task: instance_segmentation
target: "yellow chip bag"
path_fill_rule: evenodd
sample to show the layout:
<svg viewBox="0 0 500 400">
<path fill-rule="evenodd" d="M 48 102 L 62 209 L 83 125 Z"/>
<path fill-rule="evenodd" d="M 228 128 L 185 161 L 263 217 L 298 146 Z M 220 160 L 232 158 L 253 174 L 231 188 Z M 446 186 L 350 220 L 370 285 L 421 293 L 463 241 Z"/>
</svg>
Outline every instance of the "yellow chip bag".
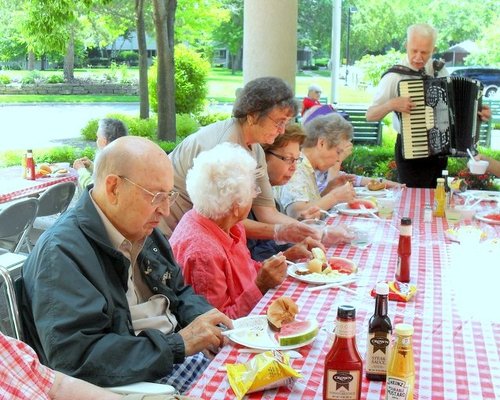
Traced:
<svg viewBox="0 0 500 400">
<path fill-rule="evenodd" d="M 267 351 L 257 355 L 246 363 L 228 364 L 226 365 L 229 382 L 238 400 L 241 400 L 246 394 L 287 385 L 293 385 L 296 379 L 302 376 L 290 366 L 289 356 L 279 351 Z"/>
</svg>

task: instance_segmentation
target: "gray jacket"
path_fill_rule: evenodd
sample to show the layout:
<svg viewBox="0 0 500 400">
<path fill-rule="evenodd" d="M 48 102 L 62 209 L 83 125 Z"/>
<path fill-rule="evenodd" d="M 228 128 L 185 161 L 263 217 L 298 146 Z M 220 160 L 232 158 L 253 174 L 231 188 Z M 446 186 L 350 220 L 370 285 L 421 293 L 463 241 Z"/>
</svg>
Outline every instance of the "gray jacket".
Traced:
<svg viewBox="0 0 500 400">
<path fill-rule="evenodd" d="M 74 208 L 65 213 L 39 240 L 23 267 L 24 286 L 22 297 L 22 314 L 27 341 L 35 348 L 43 363 L 54 369 L 102 386 L 122 385 L 140 381 L 154 381 L 169 374 L 174 363 L 182 363 L 185 358 L 184 342 L 178 333 L 166 335 L 155 329 L 144 330 L 137 337 L 134 333 L 126 296 L 129 261 L 119 252 L 113 249 L 88 192 L 84 191 L 83 195 Z M 170 301 L 170 309 L 177 319 L 181 330 L 198 316 L 213 308 L 203 297 L 195 294 L 191 287 L 185 284 L 179 267 L 174 260 L 170 245 L 160 231 L 156 229 L 147 239 L 138 260 L 142 274 L 153 293 L 165 295 Z"/>
</svg>

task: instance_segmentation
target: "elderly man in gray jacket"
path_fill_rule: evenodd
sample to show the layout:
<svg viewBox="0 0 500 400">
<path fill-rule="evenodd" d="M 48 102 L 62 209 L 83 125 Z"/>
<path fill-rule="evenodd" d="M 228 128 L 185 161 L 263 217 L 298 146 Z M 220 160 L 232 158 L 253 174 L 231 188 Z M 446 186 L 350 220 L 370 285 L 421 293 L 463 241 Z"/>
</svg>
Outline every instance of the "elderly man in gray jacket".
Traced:
<svg viewBox="0 0 500 400">
<path fill-rule="evenodd" d="M 169 243 L 156 227 L 163 216 L 168 215 L 170 205 L 175 199 L 172 165 L 164 151 L 154 143 L 143 138 L 129 136 L 118 139 L 106 147 L 97 159 L 94 173 L 95 186 L 84 192 L 75 207 L 67 212 L 41 237 L 24 265 L 23 315 L 29 341 L 45 364 L 60 371 L 101 386 L 111 386 L 143 381 L 162 381 L 184 391 L 206 366 L 210 357 L 225 343 L 219 325 L 232 326 L 231 320 L 213 307 L 202 297 L 195 294 L 190 286 L 185 284 L 179 267 L 173 257 Z"/>
</svg>

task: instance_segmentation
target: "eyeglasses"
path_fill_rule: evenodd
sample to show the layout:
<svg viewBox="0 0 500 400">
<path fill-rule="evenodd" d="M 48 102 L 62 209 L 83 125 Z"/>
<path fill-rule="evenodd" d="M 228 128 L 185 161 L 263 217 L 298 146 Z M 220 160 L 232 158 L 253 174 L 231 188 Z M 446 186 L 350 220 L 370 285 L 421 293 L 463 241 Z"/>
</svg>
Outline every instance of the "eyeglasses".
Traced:
<svg viewBox="0 0 500 400">
<path fill-rule="evenodd" d="M 118 176 L 121 178 L 139 188 L 148 194 L 152 196 L 151 205 L 153 206 L 157 206 L 164 202 L 168 200 L 169 205 L 173 204 L 177 198 L 179 193 L 173 190 L 169 192 L 160 192 L 154 193 L 148 190 L 142 186 L 134 182 L 128 178 L 124 176 Z"/>
<path fill-rule="evenodd" d="M 290 165 L 292 165 L 295 163 L 299 163 L 302 161 L 302 157 L 292 158 L 294 157 L 285 157 L 277 154 L 273 152 L 268 150 L 266 153 L 270 154 Z"/>
<path fill-rule="evenodd" d="M 281 121 L 277 121 L 273 119 L 273 118 L 268 115 L 265 116 L 270 119 L 274 124 L 274 126 L 278 129 L 283 129 L 287 126 L 290 121 L 290 119 L 286 119 Z"/>
</svg>

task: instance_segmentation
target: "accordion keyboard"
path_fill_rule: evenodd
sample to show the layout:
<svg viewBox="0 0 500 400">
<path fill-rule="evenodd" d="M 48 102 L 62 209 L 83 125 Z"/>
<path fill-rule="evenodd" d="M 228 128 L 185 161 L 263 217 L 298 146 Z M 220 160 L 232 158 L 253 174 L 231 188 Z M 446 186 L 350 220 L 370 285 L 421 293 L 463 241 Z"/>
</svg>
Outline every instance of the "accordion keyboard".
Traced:
<svg viewBox="0 0 500 400">
<path fill-rule="evenodd" d="M 401 97 L 410 97 L 414 105 L 410 113 L 402 113 L 401 119 L 402 129 L 403 154 L 406 159 L 420 158 L 429 156 L 428 132 L 434 125 L 434 110 L 425 104 L 424 85 L 424 80 L 414 80 L 410 81 L 401 81 L 399 88 Z"/>
</svg>

